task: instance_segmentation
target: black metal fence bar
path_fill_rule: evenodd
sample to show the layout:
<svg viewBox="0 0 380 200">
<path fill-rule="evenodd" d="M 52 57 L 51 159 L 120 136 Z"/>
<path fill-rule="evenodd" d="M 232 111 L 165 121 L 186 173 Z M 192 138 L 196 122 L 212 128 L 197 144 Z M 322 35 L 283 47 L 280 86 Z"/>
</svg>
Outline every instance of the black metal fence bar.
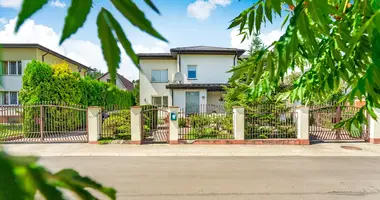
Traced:
<svg viewBox="0 0 380 200">
<path fill-rule="evenodd" d="M 368 136 L 368 132 L 366 126 L 363 125 L 363 128 L 360 130 L 347 130 L 346 127 L 336 128 L 336 124 L 342 121 L 352 117 L 361 109 L 359 108 L 348 105 L 342 104 L 328 104 L 326 105 L 316 105 L 310 106 L 309 115 L 309 130 L 310 140 L 314 141 L 335 140 L 365 140 Z"/>
<path fill-rule="evenodd" d="M 245 114 L 245 139 L 276 139 L 297 138 L 297 114 L 294 107 L 287 107 L 281 104 L 268 104 L 266 105 L 260 105 L 246 109 Z"/>
<path fill-rule="evenodd" d="M 0 142 L 4 143 L 33 142 L 88 142 L 87 125 L 87 110 L 84 106 L 47 102 L 42 102 L 37 104 L 29 105 L 0 106 Z"/>
<path fill-rule="evenodd" d="M 107 106 L 102 109 L 102 129 L 100 137 L 102 139 L 111 139 L 130 140 L 131 138 L 131 127 L 130 112 L 130 108 L 125 106 L 111 105 L 112 106 Z"/>
<path fill-rule="evenodd" d="M 232 112 L 226 112 L 223 106 L 207 104 L 204 105 L 190 106 L 180 110 L 178 119 L 179 127 L 179 140 L 184 140 L 209 139 L 234 139 L 233 128 L 233 116 Z"/>
</svg>

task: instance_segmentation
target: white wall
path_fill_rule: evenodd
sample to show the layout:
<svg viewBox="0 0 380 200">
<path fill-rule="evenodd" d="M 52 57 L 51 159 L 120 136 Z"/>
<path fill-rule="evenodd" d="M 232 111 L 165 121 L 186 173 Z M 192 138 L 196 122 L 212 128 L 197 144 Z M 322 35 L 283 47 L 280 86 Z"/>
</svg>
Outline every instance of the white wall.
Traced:
<svg viewBox="0 0 380 200">
<path fill-rule="evenodd" d="M 119 79 L 118 78 L 116 75 L 116 85 L 119 89 L 126 90 L 126 89 Z M 104 76 L 100 79 L 99 80 L 103 82 L 107 82 L 107 79 L 111 79 L 109 72 L 108 74 Z"/>
<path fill-rule="evenodd" d="M 140 65 L 143 72 L 139 72 L 140 86 L 140 105 L 152 104 L 152 96 L 168 96 L 168 105 L 172 105 L 171 89 L 166 89 L 167 83 L 151 83 L 151 72 L 154 68 L 155 70 L 162 69 L 168 69 L 168 79 L 170 84 L 173 81 L 177 66 L 175 59 L 159 60 L 154 60 L 140 59 Z"/>
<path fill-rule="evenodd" d="M 207 95 L 207 104 L 210 104 L 220 106 L 224 105 L 224 102 L 223 101 L 219 101 L 222 96 L 222 92 L 208 92 Z"/>
<path fill-rule="evenodd" d="M 197 65 L 197 80 L 187 80 L 188 84 L 189 83 L 227 83 L 229 78 L 232 74 L 226 72 L 232 69 L 234 59 L 234 55 L 206 55 L 187 54 L 183 54 L 181 57 L 181 72 L 185 75 L 186 79 L 187 79 L 187 65 Z"/>
<path fill-rule="evenodd" d="M 24 74 L 25 69 L 30 60 L 25 60 L 23 61 L 22 62 L 22 74 L 20 75 L 0 75 L 0 76 L 2 83 L 2 87 L 1 85 L 0 91 L 17 91 L 21 90 L 22 86 L 22 77 Z"/>
</svg>

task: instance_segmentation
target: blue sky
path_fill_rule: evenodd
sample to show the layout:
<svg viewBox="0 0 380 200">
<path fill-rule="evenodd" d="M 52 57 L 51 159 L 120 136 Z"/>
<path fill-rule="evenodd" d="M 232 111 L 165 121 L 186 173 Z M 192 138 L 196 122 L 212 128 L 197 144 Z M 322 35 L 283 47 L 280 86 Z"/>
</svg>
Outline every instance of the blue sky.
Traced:
<svg viewBox="0 0 380 200">
<path fill-rule="evenodd" d="M 168 44 L 162 43 L 134 27 L 115 9 L 109 1 L 105 0 L 94 0 L 94 6 L 84 26 L 79 31 L 60 47 L 58 45 L 58 41 L 70 1 L 68 0 L 50 0 L 49 4 L 32 17 L 30 21 L 19 31 L 23 33 L 16 35 L 11 35 L 12 21 L 17 15 L 19 11 L 19 5 L 21 0 L 0 0 L 0 42 L 37 42 L 83 63 L 100 69 L 106 72 L 106 66 L 99 50 L 99 40 L 97 36 L 96 18 L 99 10 L 104 7 L 110 10 L 120 22 L 132 43 L 134 48 L 138 52 L 164 52 L 174 47 L 185 46 L 206 45 L 213 46 L 247 48 L 247 42 L 240 45 L 240 38 L 235 36 L 237 32 L 233 32 L 227 29 L 230 20 L 236 16 L 243 10 L 254 3 L 254 0 L 157 0 L 153 1 L 163 15 L 158 15 L 145 4 L 143 0 L 135 0 L 135 3 L 142 9 L 158 31 L 169 40 Z M 265 42 L 271 42 L 279 36 L 280 30 L 281 19 L 275 19 L 274 24 L 267 24 L 262 31 L 262 37 Z M 137 71 L 131 64 L 128 58 L 124 58 L 121 64 L 120 73 L 131 79 L 137 78 Z"/>
</svg>

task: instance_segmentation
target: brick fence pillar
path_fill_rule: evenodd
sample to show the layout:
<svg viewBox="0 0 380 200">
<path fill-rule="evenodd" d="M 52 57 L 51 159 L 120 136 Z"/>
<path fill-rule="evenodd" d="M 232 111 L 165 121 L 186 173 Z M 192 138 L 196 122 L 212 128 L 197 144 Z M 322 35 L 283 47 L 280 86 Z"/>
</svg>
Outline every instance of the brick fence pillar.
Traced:
<svg viewBox="0 0 380 200">
<path fill-rule="evenodd" d="M 175 106 L 171 106 L 173 107 L 169 107 L 169 124 L 170 122 L 169 131 L 169 143 L 172 144 L 178 144 L 178 138 L 179 128 L 178 121 L 179 107 Z M 175 113 L 177 116 L 176 120 L 172 120 L 171 117 L 171 113 Z"/>
<path fill-rule="evenodd" d="M 297 107 L 296 111 L 297 115 L 297 138 L 300 142 L 300 144 L 310 144 L 309 135 L 309 108 L 307 107 Z"/>
<path fill-rule="evenodd" d="M 380 109 L 374 109 L 375 111 L 376 116 L 377 114 L 378 119 L 377 121 L 371 117 L 370 116 L 369 123 L 369 139 L 370 143 L 375 144 L 380 144 L 380 113 Z"/>
<path fill-rule="evenodd" d="M 239 142 L 236 143 L 242 143 L 243 145 L 245 138 L 244 134 L 245 126 L 245 114 L 244 107 L 236 106 L 234 107 L 233 108 L 233 123 L 234 139 Z"/>
<path fill-rule="evenodd" d="M 102 123 L 101 108 L 99 107 L 94 106 L 90 106 L 87 111 L 88 125 L 87 123 L 88 129 L 88 139 L 89 143 L 91 143 L 96 144 L 99 139 L 100 139 Z"/>
<path fill-rule="evenodd" d="M 131 143 L 134 144 L 141 144 L 142 140 L 141 138 L 142 132 L 142 121 L 141 112 L 142 110 L 140 106 L 132 106 L 130 110 L 131 112 Z"/>
</svg>

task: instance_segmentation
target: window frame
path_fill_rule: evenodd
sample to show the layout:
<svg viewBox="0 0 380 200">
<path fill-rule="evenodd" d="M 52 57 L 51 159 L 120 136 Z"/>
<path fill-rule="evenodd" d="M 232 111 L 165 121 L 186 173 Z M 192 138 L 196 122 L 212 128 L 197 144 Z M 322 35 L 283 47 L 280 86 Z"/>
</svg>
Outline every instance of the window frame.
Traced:
<svg viewBox="0 0 380 200">
<path fill-rule="evenodd" d="M 198 66 L 196 65 L 187 65 L 187 79 L 190 80 L 197 80 L 197 70 Z M 191 67 L 195 69 L 195 79 L 194 77 L 190 77 L 189 74 L 189 70 L 190 72 L 189 68 Z"/>
<path fill-rule="evenodd" d="M 168 69 L 152 69 L 151 72 L 151 82 L 154 83 L 168 83 L 169 81 L 169 76 Z M 153 80 L 153 71 L 160 71 L 160 80 L 156 81 Z M 163 73 L 161 72 L 166 71 L 167 76 L 166 77 L 167 79 L 166 80 L 162 80 L 163 76 Z"/>
<path fill-rule="evenodd" d="M 19 105 L 19 92 L 17 91 L 1 91 L 2 95 L 1 99 L 2 97 L 1 103 L 0 105 L 7 106 L 12 106 Z M 16 104 L 12 103 L 11 102 L 12 98 L 11 100 L 11 93 L 16 93 Z M 7 103 L 4 102 L 8 101 L 7 102 Z"/>
<path fill-rule="evenodd" d="M 0 75 L 4 75 L 17 76 L 22 76 L 22 61 L 20 60 L 2 60 L 1 63 L 1 73 Z M 10 73 L 11 71 L 11 63 L 15 63 L 15 73 Z M 5 72 L 3 66 L 4 68 L 4 63 L 6 63 L 6 74 Z"/>
<path fill-rule="evenodd" d="M 152 95 L 151 98 L 152 101 L 151 102 L 152 105 L 158 106 L 162 107 L 169 106 L 168 103 L 169 105 L 169 96 L 156 96 Z M 160 98 L 160 103 L 161 103 L 160 105 L 154 104 L 154 100 L 153 99 L 155 98 Z M 164 100 L 166 97 L 167 104 L 164 104 Z"/>
</svg>

